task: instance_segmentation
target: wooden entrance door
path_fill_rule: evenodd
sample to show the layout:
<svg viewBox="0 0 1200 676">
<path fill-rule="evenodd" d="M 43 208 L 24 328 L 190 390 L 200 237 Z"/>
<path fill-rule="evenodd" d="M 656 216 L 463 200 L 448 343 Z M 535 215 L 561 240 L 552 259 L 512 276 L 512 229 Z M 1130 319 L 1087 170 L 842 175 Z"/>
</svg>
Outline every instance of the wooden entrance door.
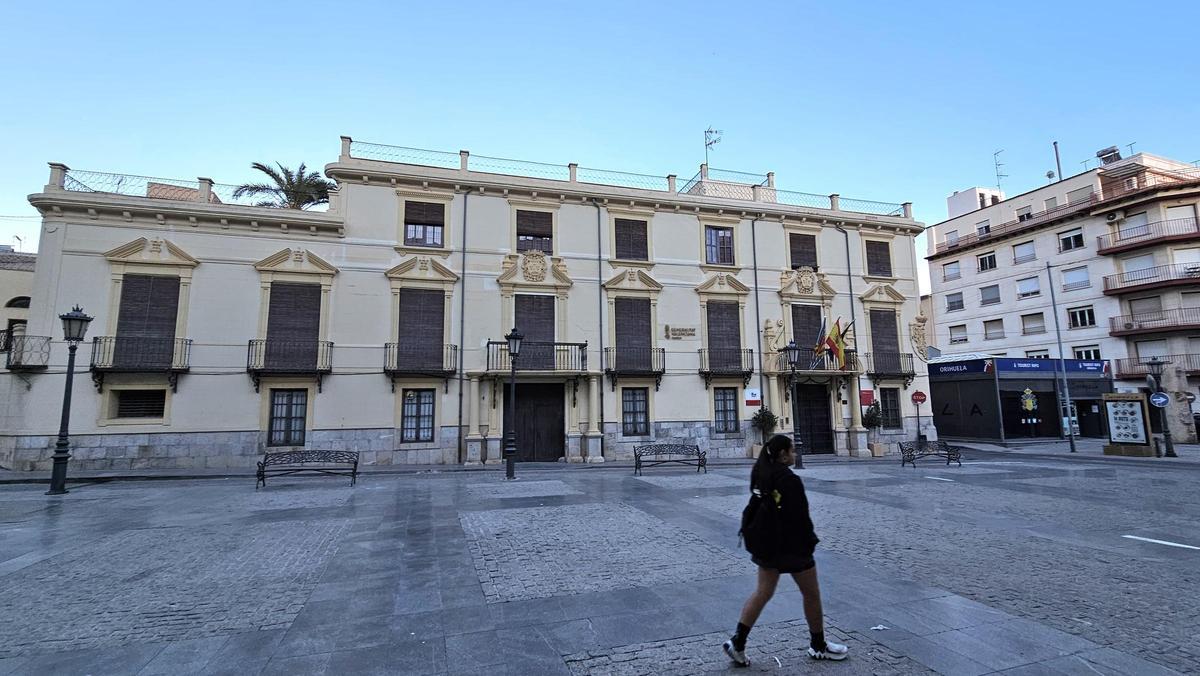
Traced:
<svg viewBox="0 0 1200 676">
<path fill-rule="evenodd" d="M 797 384 L 793 393 L 796 403 L 800 436 L 804 446 L 803 450 L 805 454 L 825 454 L 834 452 L 834 440 L 830 410 L 829 392 L 827 386 L 814 384 Z"/>
<path fill-rule="evenodd" d="M 560 383 L 517 383 L 516 388 L 517 412 L 514 424 L 517 447 L 517 462 L 556 462 L 565 455 L 564 385 Z M 506 422 L 509 403 L 507 396 L 505 402 Z"/>
</svg>

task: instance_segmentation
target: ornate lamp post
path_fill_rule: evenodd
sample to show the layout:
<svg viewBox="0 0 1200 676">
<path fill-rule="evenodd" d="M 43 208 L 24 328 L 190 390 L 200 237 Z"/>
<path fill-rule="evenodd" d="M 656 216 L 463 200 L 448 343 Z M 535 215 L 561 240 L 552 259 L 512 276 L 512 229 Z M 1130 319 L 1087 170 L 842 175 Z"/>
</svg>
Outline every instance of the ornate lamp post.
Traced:
<svg viewBox="0 0 1200 676">
<path fill-rule="evenodd" d="M 1157 356 L 1153 356 L 1149 361 L 1143 363 L 1147 368 L 1149 373 L 1153 379 L 1153 389 L 1155 393 L 1162 392 L 1161 379 L 1166 363 Z M 1169 427 L 1169 422 L 1167 418 L 1165 408 L 1159 408 L 1159 415 L 1162 428 L 1165 448 L 1165 457 L 1178 457 L 1174 449 L 1172 436 Z"/>
<path fill-rule="evenodd" d="M 78 344 L 83 340 L 89 324 L 93 318 L 85 314 L 79 306 L 75 306 L 71 312 L 61 315 L 65 339 L 68 344 L 69 353 L 59 434 L 55 447 L 50 487 L 46 495 L 59 495 L 67 493 L 66 484 L 67 467 L 70 456 L 69 452 L 70 446 L 68 434 L 74 367 Z"/>
<path fill-rule="evenodd" d="M 515 456 L 517 451 L 514 424 L 515 420 L 516 399 L 515 378 L 516 364 L 524 336 L 514 327 L 510 333 L 505 336 L 508 346 L 510 360 L 509 403 L 505 431 L 505 437 L 503 447 L 503 454 L 506 464 L 506 480 L 515 479 Z"/>
<path fill-rule="evenodd" d="M 790 371 L 788 388 L 792 406 L 792 437 L 795 454 L 795 468 L 803 468 L 802 454 L 803 448 L 799 428 L 799 408 L 794 386 L 796 381 L 796 372 L 800 358 L 801 349 L 796 345 L 794 341 L 790 341 L 786 347 L 782 349 Z"/>
</svg>

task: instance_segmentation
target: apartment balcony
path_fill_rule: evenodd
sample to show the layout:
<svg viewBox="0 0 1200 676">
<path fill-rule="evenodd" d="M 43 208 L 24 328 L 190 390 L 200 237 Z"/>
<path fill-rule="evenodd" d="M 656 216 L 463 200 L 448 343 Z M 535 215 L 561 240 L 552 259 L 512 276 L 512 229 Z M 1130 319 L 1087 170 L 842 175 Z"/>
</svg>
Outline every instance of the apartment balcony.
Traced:
<svg viewBox="0 0 1200 676">
<path fill-rule="evenodd" d="M 98 390 L 102 390 L 105 373 L 165 373 L 172 388 L 176 390 L 178 375 L 189 370 L 192 339 L 143 336 L 105 336 L 93 338 L 91 358 L 92 379 Z"/>
<path fill-rule="evenodd" d="M 754 369 L 753 356 L 753 349 L 721 348 L 710 349 L 703 348 L 698 351 L 700 363 L 699 373 L 704 380 L 706 389 L 710 386 L 712 379 L 718 377 L 740 377 L 746 386 Z"/>
<path fill-rule="evenodd" d="M 1179 308 L 1167 310 L 1110 317 L 1110 335 L 1116 336 L 1200 329 L 1200 308 Z"/>
<path fill-rule="evenodd" d="M 840 368 L 836 360 L 828 351 L 823 351 L 814 359 L 812 348 L 799 348 L 800 352 L 796 371 L 808 374 L 815 373 L 838 372 L 854 373 L 859 369 L 859 362 L 855 351 L 849 349 L 846 354 L 846 362 L 844 368 Z M 764 355 L 767 359 L 766 367 L 768 371 L 772 371 L 780 373 L 790 373 L 790 366 L 785 352 L 781 351 L 768 355 Z"/>
<path fill-rule="evenodd" d="M 960 236 L 955 239 L 938 243 L 935 248 L 935 255 L 956 250 L 970 248 L 976 245 L 1018 234 L 1056 220 L 1087 210 L 1101 199 L 1099 193 L 1092 193 L 1087 197 L 1044 211 L 1030 214 L 1022 218 L 993 226 L 982 232 Z"/>
<path fill-rule="evenodd" d="M 1144 378 L 1149 374 L 1149 370 L 1142 362 L 1150 360 L 1147 358 L 1134 357 L 1113 360 L 1115 377 L 1120 379 L 1127 378 Z M 1179 354 L 1158 357 L 1167 364 L 1167 369 L 1181 369 L 1188 375 L 1194 375 L 1200 373 L 1200 354 Z"/>
<path fill-rule="evenodd" d="M 44 336 L 33 336 L 22 334 L 13 334 L 9 331 L 2 331 L 0 335 L 0 350 L 6 354 L 5 361 L 5 367 L 11 371 L 41 370 L 47 368 L 49 360 L 51 338 Z"/>
<path fill-rule="evenodd" d="M 1189 285 L 1200 284 L 1200 263 L 1178 263 L 1111 275 L 1104 277 L 1104 294 L 1113 295 L 1151 288 L 1156 289 L 1168 286 Z"/>
<path fill-rule="evenodd" d="M 622 377 L 654 378 L 656 391 L 659 387 L 665 371 L 665 348 L 627 348 L 607 347 L 604 352 L 604 367 L 605 373 L 609 380 L 611 388 L 615 391 L 617 381 Z"/>
<path fill-rule="evenodd" d="M 579 374 L 587 371 L 587 343 L 550 342 L 523 340 L 515 365 L 516 371 L 537 371 Z M 506 341 L 488 341 L 487 346 L 487 370 L 491 372 L 508 373 L 511 369 L 513 364 Z"/>
<path fill-rule="evenodd" d="M 310 376 L 316 379 L 320 391 L 324 375 L 332 371 L 332 361 L 333 343 L 329 341 L 268 339 L 249 340 L 247 355 L 247 369 L 258 392 L 261 377 L 274 375 L 287 376 Z"/>
<path fill-rule="evenodd" d="M 395 390 L 395 379 L 401 377 L 437 377 L 445 380 L 457 372 L 458 356 L 458 346 L 450 344 L 416 345 L 393 343 L 386 343 L 385 348 L 385 358 L 384 371 L 392 381 L 392 389 Z"/>
<path fill-rule="evenodd" d="M 913 354 L 909 353 L 886 353 L 862 353 L 864 371 L 875 385 L 882 380 L 903 380 L 906 388 L 915 377 Z"/>
<path fill-rule="evenodd" d="M 1097 237 L 1097 249 L 1099 254 L 1115 254 L 1143 247 L 1166 243 L 1200 238 L 1200 223 L 1194 218 L 1159 221 L 1128 228 Z"/>
</svg>

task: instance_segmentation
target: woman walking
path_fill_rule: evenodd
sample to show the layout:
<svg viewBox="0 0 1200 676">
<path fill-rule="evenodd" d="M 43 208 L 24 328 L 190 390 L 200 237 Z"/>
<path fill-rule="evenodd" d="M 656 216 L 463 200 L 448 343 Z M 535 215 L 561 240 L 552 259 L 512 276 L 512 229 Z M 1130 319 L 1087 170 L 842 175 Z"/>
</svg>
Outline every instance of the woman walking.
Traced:
<svg viewBox="0 0 1200 676">
<path fill-rule="evenodd" d="M 757 588 L 744 605 L 735 633 L 723 646 L 725 652 L 737 666 L 749 666 L 745 651 L 747 637 L 763 609 L 774 593 L 781 574 L 790 574 L 803 595 L 804 612 L 811 636 L 808 655 L 815 660 L 843 660 L 849 655 L 847 646 L 827 641 L 824 634 L 823 614 L 816 568 L 813 553 L 818 542 L 809 513 L 808 503 L 802 481 L 790 468 L 795 458 L 792 441 L 784 435 L 774 435 L 764 446 L 751 473 L 752 498 L 743 516 L 742 535 L 758 569 Z"/>
</svg>

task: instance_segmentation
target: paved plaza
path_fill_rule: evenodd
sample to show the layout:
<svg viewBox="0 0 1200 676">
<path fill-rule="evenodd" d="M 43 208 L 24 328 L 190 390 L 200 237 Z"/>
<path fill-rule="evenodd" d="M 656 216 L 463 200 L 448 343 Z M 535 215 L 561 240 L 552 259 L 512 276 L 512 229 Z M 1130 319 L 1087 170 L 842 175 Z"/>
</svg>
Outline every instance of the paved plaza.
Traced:
<svg viewBox="0 0 1200 676">
<path fill-rule="evenodd" d="M 798 591 L 784 582 L 749 639 L 750 669 L 733 669 L 719 649 L 754 583 L 754 568 L 736 539 L 737 518 L 745 503 L 749 465 L 713 467 L 707 475 L 661 467 L 634 478 L 630 467 L 518 467 L 519 481 L 504 483 L 502 469 L 362 476 L 354 488 L 341 478 L 284 477 L 255 492 L 252 478 L 80 483 L 66 496 L 44 497 L 44 485 L 0 485 L 0 674 L 49 674 L 706 674 L 710 673 L 945 674 L 1159 674 L 1200 672 L 1200 465 L 1086 456 L 1073 458 L 968 451 L 962 468 L 929 463 L 902 469 L 897 460 L 814 461 L 803 471 L 821 544 L 817 551 L 830 636 L 852 647 L 845 663 L 812 663 L 806 656 L 807 632 Z"/>
</svg>

